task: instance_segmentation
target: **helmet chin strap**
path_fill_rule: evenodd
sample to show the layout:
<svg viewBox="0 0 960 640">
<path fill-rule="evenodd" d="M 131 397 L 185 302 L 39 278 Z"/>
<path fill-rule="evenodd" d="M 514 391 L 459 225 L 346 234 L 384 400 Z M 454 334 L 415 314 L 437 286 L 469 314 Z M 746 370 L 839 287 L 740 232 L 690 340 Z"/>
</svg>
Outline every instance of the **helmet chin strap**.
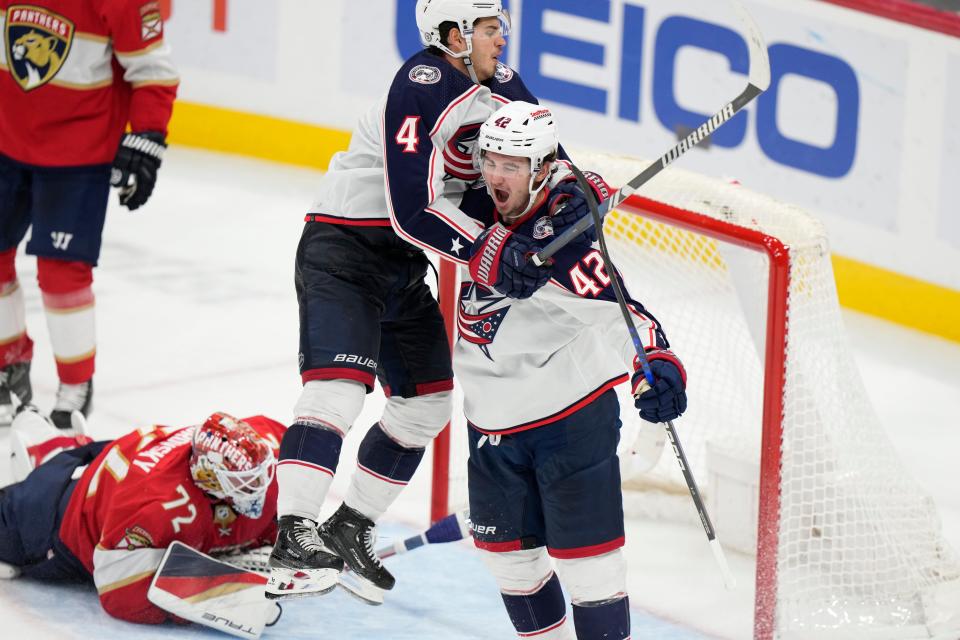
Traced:
<svg viewBox="0 0 960 640">
<path fill-rule="evenodd" d="M 472 63 L 469 52 L 470 47 L 468 47 L 468 53 L 463 59 L 465 65 L 468 73 L 471 79 L 474 84 L 480 84 Z"/>
<path fill-rule="evenodd" d="M 466 43 L 466 49 L 462 52 L 454 52 L 447 46 L 436 42 L 435 46 L 449 55 L 454 58 L 462 60 L 466 68 L 468 74 L 474 84 L 481 84 L 474 69 L 471 57 L 472 51 L 472 33 L 468 34 L 461 27 L 461 32 Z"/>
</svg>

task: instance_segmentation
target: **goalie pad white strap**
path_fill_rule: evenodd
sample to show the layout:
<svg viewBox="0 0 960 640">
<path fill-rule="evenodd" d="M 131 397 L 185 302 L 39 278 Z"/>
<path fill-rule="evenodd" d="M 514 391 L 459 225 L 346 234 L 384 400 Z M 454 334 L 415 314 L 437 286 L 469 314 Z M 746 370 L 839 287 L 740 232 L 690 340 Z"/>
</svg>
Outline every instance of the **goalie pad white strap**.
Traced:
<svg viewBox="0 0 960 640">
<path fill-rule="evenodd" d="M 626 595 L 626 579 L 627 565 L 621 549 L 598 556 L 572 559 L 556 559 L 557 569 L 562 583 L 573 604 L 597 602 L 620 598 Z"/>
<path fill-rule="evenodd" d="M 148 592 L 148 599 L 157 606 L 184 619 L 242 638 L 259 638 L 265 626 L 274 624 L 280 616 L 280 606 L 264 597 L 267 577 L 240 569 L 201 553 L 180 542 L 173 542 L 167 550 Z"/>
</svg>

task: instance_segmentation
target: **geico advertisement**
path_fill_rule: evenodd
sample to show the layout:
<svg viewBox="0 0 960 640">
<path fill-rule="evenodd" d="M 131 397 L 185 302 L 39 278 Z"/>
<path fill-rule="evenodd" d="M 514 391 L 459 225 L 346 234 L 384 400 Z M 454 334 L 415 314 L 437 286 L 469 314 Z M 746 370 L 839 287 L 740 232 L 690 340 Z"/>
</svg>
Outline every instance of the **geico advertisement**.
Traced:
<svg viewBox="0 0 960 640">
<path fill-rule="evenodd" d="M 901 187 L 898 177 L 901 162 L 909 49 L 900 41 L 759 3 L 747 4 L 769 46 L 772 78 L 770 89 L 710 137 L 709 145 L 685 157 L 685 167 L 720 176 L 731 176 L 780 199 L 890 231 L 896 231 Z M 623 2 L 604 0 L 512 0 L 513 30 L 507 59 L 535 95 L 560 109 L 562 137 L 570 143 L 646 157 L 658 157 L 684 133 L 699 126 L 745 87 L 748 69 L 748 48 L 739 26 L 727 3 L 714 0 L 678 2 Z M 397 0 L 393 32 L 397 45 L 394 65 L 421 47 L 412 15 L 417 0 Z M 354 74 L 362 73 L 363 54 L 354 59 Z"/>
<path fill-rule="evenodd" d="M 947 119 L 960 111 L 960 57 L 946 54 L 957 42 L 936 34 L 821 3 L 798 0 L 750 0 L 744 3 L 759 25 L 769 47 L 773 81 L 767 91 L 682 160 L 683 167 L 716 176 L 736 177 L 751 188 L 820 213 L 854 254 L 868 253 L 850 230 L 860 228 L 887 242 L 906 236 L 908 247 L 882 253 L 897 262 L 887 266 L 938 281 L 935 256 L 960 247 L 960 224 L 955 213 L 960 191 L 960 133 Z M 559 112 L 562 139 L 570 146 L 655 158 L 742 91 L 747 80 L 748 50 L 739 25 L 726 0 L 507 0 L 513 23 L 505 58 L 535 94 Z M 349 130 L 360 112 L 383 95 L 402 61 L 421 47 L 414 19 L 416 0 L 343 0 L 336 2 L 225 0 L 165 0 L 170 16 L 167 35 L 184 70 L 182 98 Z M 916 254 L 916 218 L 937 250 L 903 261 L 894 257 Z"/>
</svg>

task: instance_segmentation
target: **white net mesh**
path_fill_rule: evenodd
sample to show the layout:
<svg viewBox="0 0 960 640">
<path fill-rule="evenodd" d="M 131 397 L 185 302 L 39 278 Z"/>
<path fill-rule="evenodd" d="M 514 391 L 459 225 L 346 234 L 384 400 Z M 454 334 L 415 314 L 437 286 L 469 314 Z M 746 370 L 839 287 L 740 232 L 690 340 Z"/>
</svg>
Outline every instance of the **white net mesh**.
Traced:
<svg viewBox="0 0 960 640">
<path fill-rule="evenodd" d="M 844 336 L 825 231 L 808 213 L 728 183 L 670 168 L 643 187 L 643 197 L 778 239 L 790 252 L 786 345 L 781 446 L 772 449 L 780 459 L 780 521 L 761 523 L 777 534 L 775 575 L 763 582 L 757 598 L 775 602 L 774 629 L 761 629 L 758 636 L 787 638 L 837 637 L 873 638 L 958 637 L 960 599 L 944 603 L 948 593 L 960 594 L 960 563 L 940 535 L 940 521 L 933 504 L 902 466 L 869 403 Z M 611 212 L 604 224 L 610 251 L 631 292 L 660 322 L 688 371 L 689 410 L 677 422 L 679 435 L 703 494 L 712 498 L 707 449 L 759 468 L 765 379 L 776 373 L 765 371 L 769 260 L 766 254 L 625 211 Z M 625 507 L 628 515 L 641 505 L 658 504 L 656 517 L 682 517 L 699 526 L 675 458 L 667 452 L 651 471 L 645 461 L 624 457 Z M 573 157 L 582 168 L 598 171 L 615 187 L 623 184 L 647 166 L 644 161 L 580 153 Z M 454 506 L 465 501 L 463 422 L 454 420 L 450 496 Z M 622 402 L 625 446 L 643 426 L 629 402 Z M 662 500 L 637 499 L 653 489 L 686 501 L 678 508 Z M 721 541 L 726 527 L 745 524 L 717 522 Z"/>
</svg>

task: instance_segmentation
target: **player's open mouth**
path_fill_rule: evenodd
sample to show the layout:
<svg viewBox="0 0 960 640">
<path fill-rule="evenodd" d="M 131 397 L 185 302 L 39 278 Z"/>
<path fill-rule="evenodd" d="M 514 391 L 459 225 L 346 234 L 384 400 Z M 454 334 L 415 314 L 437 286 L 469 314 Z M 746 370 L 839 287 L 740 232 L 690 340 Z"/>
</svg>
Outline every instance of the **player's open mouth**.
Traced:
<svg viewBox="0 0 960 640">
<path fill-rule="evenodd" d="M 509 192 L 499 189 L 494 189 L 494 196 L 498 205 L 504 204 L 508 201 L 509 197 Z"/>
</svg>

